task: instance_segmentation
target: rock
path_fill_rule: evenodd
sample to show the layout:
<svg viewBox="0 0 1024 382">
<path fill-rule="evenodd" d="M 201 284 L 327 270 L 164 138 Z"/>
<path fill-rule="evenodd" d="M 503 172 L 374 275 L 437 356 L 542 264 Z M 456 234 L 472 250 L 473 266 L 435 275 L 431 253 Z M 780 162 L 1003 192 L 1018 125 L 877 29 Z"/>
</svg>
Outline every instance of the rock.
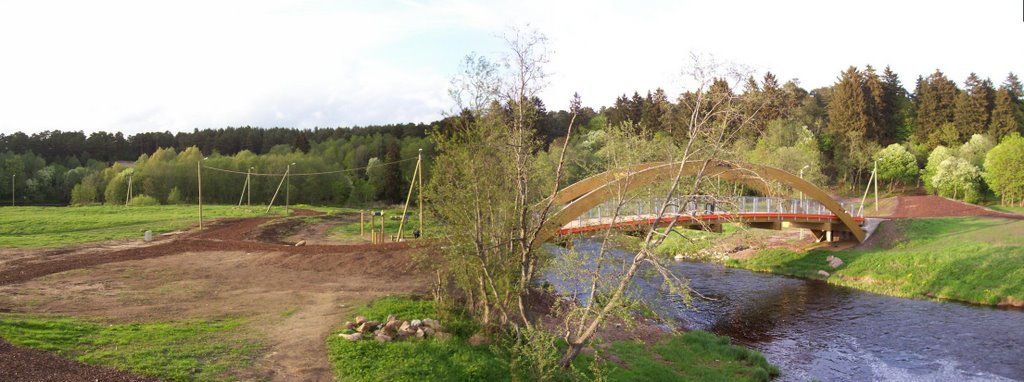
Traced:
<svg viewBox="0 0 1024 382">
<path fill-rule="evenodd" d="M 422 321 L 417 319 L 415 319 L 410 322 L 410 326 L 413 328 L 418 328 L 422 325 Z"/>
<path fill-rule="evenodd" d="M 405 331 L 411 328 L 411 324 L 407 321 L 402 320 L 400 325 L 399 328 L 400 331 Z"/>
<path fill-rule="evenodd" d="M 833 256 L 829 255 L 831 256 L 828 256 L 827 260 L 831 268 L 835 269 L 843 265 L 845 263 L 840 258 Z"/>
<path fill-rule="evenodd" d="M 353 330 L 356 328 L 356 324 L 352 322 L 348 321 L 347 321 L 341 326 L 346 330 Z"/>
<path fill-rule="evenodd" d="M 410 328 L 407 328 L 405 329 L 400 330 L 399 335 L 405 337 L 411 337 L 416 335 L 418 330 Z"/>
<path fill-rule="evenodd" d="M 375 339 L 379 342 L 390 342 L 392 339 L 392 337 L 382 333 L 383 332 L 379 332 L 375 335 Z"/>
<path fill-rule="evenodd" d="M 362 339 L 362 333 L 355 333 L 351 334 L 339 333 L 338 336 L 347 340 L 352 341 L 358 341 Z"/>
<path fill-rule="evenodd" d="M 398 331 L 400 326 L 403 321 L 397 320 L 391 320 L 393 321 L 389 321 L 383 326 L 383 330 L 385 330 L 389 332 L 394 332 Z"/>
<path fill-rule="evenodd" d="M 358 325 L 359 325 L 367 321 L 367 318 L 363 316 L 356 316 L 355 320 L 355 324 Z"/>
<path fill-rule="evenodd" d="M 302 240 L 298 242 L 293 246 L 299 247 L 300 246 L 304 246 L 306 245 L 306 241 L 304 240 Z"/>
<path fill-rule="evenodd" d="M 396 321 L 397 318 L 396 317 L 394 314 L 390 314 L 386 317 L 388 318 L 384 321 L 387 323 L 389 323 L 393 321 Z"/>
<path fill-rule="evenodd" d="M 479 346 L 489 344 L 489 339 L 485 336 L 481 334 L 477 333 L 470 337 L 468 341 L 470 345 L 475 346 Z"/>
<path fill-rule="evenodd" d="M 435 333 L 434 329 L 425 326 L 419 329 L 424 333 L 424 337 L 429 337 L 434 335 Z"/>
<path fill-rule="evenodd" d="M 424 332 L 423 328 L 420 328 L 416 330 L 416 332 L 415 336 L 418 338 L 424 338 L 426 335 L 425 330 Z"/>
<path fill-rule="evenodd" d="M 378 322 L 374 321 L 367 321 L 362 324 L 356 329 L 358 332 L 363 333 L 372 332 L 379 324 Z"/>
<path fill-rule="evenodd" d="M 433 335 L 436 339 L 441 341 L 445 341 L 451 338 L 451 334 L 444 332 L 437 332 Z"/>
<path fill-rule="evenodd" d="M 819 270 L 818 272 L 818 276 L 819 275 L 826 278 L 830 277 L 830 273 L 823 270 Z"/>
<path fill-rule="evenodd" d="M 429 318 L 426 318 L 422 320 L 421 324 L 424 326 L 429 327 L 433 327 L 435 321 Z"/>
</svg>

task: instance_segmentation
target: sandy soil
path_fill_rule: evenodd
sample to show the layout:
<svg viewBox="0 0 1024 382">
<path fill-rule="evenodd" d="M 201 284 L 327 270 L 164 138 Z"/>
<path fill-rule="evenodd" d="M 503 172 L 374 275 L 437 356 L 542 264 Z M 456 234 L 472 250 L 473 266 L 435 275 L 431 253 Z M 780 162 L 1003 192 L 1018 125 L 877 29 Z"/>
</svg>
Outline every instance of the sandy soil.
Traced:
<svg viewBox="0 0 1024 382">
<path fill-rule="evenodd" d="M 926 196 L 900 196 L 882 201 L 880 205 L 880 211 L 876 213 L 873 209 L 869 208 L 865 215 L 875 217 L 892 218 L 954 217 L 961 216 L 979 216 L 998 217 L 1016 219 L 1024 219 L 1024 215 L 997 211 L 976 205 L 937 196 L 928 195 Z"/>
<path fill-rule="evenodd" d="M 261 231 L 271 220 L 266 218 L 223 220 L 204 231 L 144 246 L 108 250 L 24 251 L 13 260 L 0 263 L 0 311 L 101 317 L 118 321 L 149 321 L 238 316 L 247 317 L 247 326 L 268 346 L 265 358 L 257 365 L 256 376 L 273 380 L 331 381 L 333 377 L 326 355 L 325 336 L 348 315 L 352 306 L 389 294 L 428 293 L 430 276 L 413 267 L 415 250 L 403 243 L 379 245 L 333 245 L 321 244 L 298 247 L 260 241 L 253 238 L 281 240 Z M 301 233 L 327 229 L 308 227 Z M 332 219 L 317 224 L 337 224 Z"/>
</svg>

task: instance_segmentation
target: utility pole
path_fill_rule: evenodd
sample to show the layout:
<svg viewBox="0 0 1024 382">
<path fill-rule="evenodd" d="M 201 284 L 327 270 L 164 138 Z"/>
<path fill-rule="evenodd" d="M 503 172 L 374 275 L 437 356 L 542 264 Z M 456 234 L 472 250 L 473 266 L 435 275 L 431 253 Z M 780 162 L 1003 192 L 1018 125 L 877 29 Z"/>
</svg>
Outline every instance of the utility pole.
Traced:
<svg viewBox="0 0 1024 382">
<path fill-rule="evenodd" d="M 247 206 L 251 206 L 251 173 L 254 169 L 254 167 L 250 167 L 248 172 L 247 173 Z"/>
<path fill-rule="evenodd" d="M 197 175 L 198 193 L 199 215 L 199 230 L 202 231 L 203 227 L 203 219 L 202 196 L 202 188 L 201 167 L 202 159 L 197 162 Z"/>
<path fill-rule="evenodd" d="M 418 161 L 417 159 L 418 177 L 417 181 L 418 183 L 418 205 L 419 231 L 420 237 L 424 237 L 423 222 L 423 184 L 422 180 L 423 178 L 422 157 L 422 147 L 418 151 Z"/>
<path fill-rule="evenodd" d="M 874 185 L 875 201 L 875 205 L 876 213 L 879 209 L 879 204 L 878 187 L 877 164 L 877 160 L 875 160 L 874 165 L 873 174 L 874 172 Z"/>
<path fill-rule="evenodd" d="M 289 207 L 290 203 L 290 165 L 295 165 L 294 161 L 293 163 L 287 165 L 285 176 L 286 180 L 286 207 L 285 211 L 287 215 L 290 215 Z"/>
</svg>

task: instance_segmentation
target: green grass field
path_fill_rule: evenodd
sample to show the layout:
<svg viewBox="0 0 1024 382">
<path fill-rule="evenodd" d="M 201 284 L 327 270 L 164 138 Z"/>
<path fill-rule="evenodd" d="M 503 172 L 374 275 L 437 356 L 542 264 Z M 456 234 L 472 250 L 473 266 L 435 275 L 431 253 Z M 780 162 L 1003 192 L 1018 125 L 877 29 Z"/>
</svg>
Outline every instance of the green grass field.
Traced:
<svg viewBox="0 0 1024 382">
<path fill-rule="evenodd" d="M 1018 206 L 1011 206 L 993 205 L 987 207 L 997 211 L 1005 212 L 1021 214 L 1024 214 L 1024 207 Z"/>
<path fill-rule="evenodd" d="M 76 318 L 0 314 L 0 337 L 15 345 L 48 351 L 89 364 L 106 366 L 173 381 L 222 381 L 252 379 L 249 370 L 260 358 L 261 345 L 240 335 L 242 319 L 204 320 L 134 324 L 113 324 Z"/>
<path fill-rule="evenodd" d="M 456 381 L 479 380 L 494 381 L 525 380 L 520 370 L 512 370 L 509 349 L 500 343 L 489 346 L 471 346 L 467 339 L 478 329 L 466 316 L 442 314 L 441 321 L 453 336 L 446 340 L 433 339 L 383 343 L 371 340 L 351 342 L 332 334 L 327 340 L 329 357 L 339 381 Z M 779 373 L 778 369 L 768 364 L 760 353 L 730 344 L 729 339 L 704 332 L 696 331 L 671 336 L 650 348 L 638 341 L 616 341 L 601 352 L 602 359 L 616 358 L 619 363 L 604 360 L 597 367 L 608 381 L 683 381 L 687 380 L 716 381 L 766 381 Z M 391 312 L 400 318 L 438 318 L 437 314 L 431 301 L 416 301 L 405 298 L 389 297 L 374 302 L 357 310 L 354 314 L 381 321 Z M 588 378 L 593 377 L 595 357 L 583 353 L 573 366 Z M 555 379 L 572 380 L 569 376 Z"/>
<path fill-rule="evenodd" d="M 198 223 L 198 207 L 194 205 L 165 205 L 127 208 L 118 206 L 58 207 L 5 207 L 0 210 L 0 247 L 60 247 L 107 240 L 130 238 L 142 238 L 144 231 L 151 230 L 156 234 L 183 229 Z M 264 216 L 265 208 L 213 205 L 204 207 L 204 220 L 228 217 L 241 217 Z"/>
<path fill-rule="evenodd" d="M 827 282 L 883 294 L 903 297 L 947 299 L 981 304 L 994 305 L 1011 301 L 1024 302 L 1024 221 L 993 218 L 970 217 L 966 218 L 935 218 L 891 221 L 883 224 L 894 224 L 895 237 L 873 249 L 840 251 L 814 250 L 806 252 L 797 252 L 786 250 L 765 250 L 749 260 L 728 260 L 725 265 L 755 270 L 811 278 L 821 278 L 816 274 L 820 270 L 832 272 Z M 826 257 L 834 255 L 842 259 L 846 264 L 834 270 L 827 266 Z"/>
</svg>

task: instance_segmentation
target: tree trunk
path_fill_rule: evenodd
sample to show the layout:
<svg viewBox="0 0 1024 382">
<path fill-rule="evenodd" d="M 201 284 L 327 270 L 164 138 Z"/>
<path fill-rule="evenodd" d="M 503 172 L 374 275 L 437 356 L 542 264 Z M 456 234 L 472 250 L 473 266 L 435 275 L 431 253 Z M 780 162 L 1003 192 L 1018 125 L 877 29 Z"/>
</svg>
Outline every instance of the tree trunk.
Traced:
<svg viewBox="0 0 1024 382">
<path fill-rule="evenodd" d="M 571 365 L 574 360 L 580 353 L 584 345 L 581 341 L 578 343 L 569 343 L 569 348 L 566 353 L 560 361 L 560 366 L 564 369 L 568 369 Z"/>
</svg>

